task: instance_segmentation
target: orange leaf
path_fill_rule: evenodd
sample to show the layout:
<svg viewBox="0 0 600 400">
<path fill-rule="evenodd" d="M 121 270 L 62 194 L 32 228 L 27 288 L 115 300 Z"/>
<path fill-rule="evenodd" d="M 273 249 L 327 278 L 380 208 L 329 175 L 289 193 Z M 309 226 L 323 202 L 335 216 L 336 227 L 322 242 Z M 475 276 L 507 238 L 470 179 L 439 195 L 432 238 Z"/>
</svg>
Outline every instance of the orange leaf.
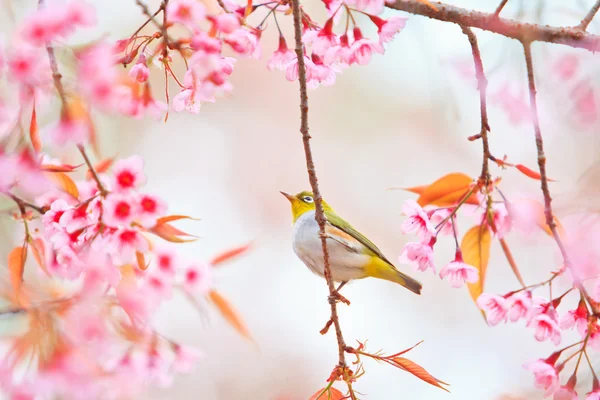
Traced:
<svg viewBox="0 0 600 400">
<path fill-rule="evenodd" d="M 342 392 L 341 393 L 338 389 L 331 387 L 327 388 L 323 388 L 318 391 L 312 396 L 311 396 L 309 400 L 341 400 L 345 398 L 345 397 Z"/>
<path fill-rule="evenodd" d="M 51 172 L 72 172 L 82 165 L 83 164 L 77 165 L 64 164 L 58 165 L 47 164 L 43 164 L 39 166 L 42 171 Z"/>
<path fill-rule="evenodd" d="M 440 388 L 448 392 L 450 391 L 441 385 L 450 385 L 434 377 L 424 369 L 424 368 L 410 360 L 402 357 L 396 357 L 392 359 L 396 365 L 400 368 L 412 374 L 418 378 L 432 385 Z"/>
<path fill-rule="evenodd" d="M 29 130 L 30 138 L 32 145 L 36 153 L 41 151 L 41 143 L 37 121 L 36 109 L 35 104 L 34 100 Z"/>
<path fill-rule="evenodd" d="M 420 195 L 427 189 L 429 185 L 420 185 L 422 186 L 417 186 L 408 188 L 404 188 L 402 189 L 410 192 L 413 193 Z"/>
<path fill-rule="evenodd" d="M 533 179 L 540 180 L 541 176 L 539 172 L 533 170 L 521 164 L 516 164 L 515 166 L 520 172 L 529 177 Z M 549 178 L 546 179 L 550 182 L 554 182 L 554 180 Z"/>
<path fill-rule="evenodd" d="M 107 171 L 112 165 L 114 161 L 115 157 L 111 157 L 102 160 L 95 165 L 94 168 L 97 173 L 103 173 Z M 86 172 L 86 179 L 90 181 L 93 177 L 89 169 Z"/>
<path fill-rule="evenodd" d="M 464 236 L 461 243 L 461 249 L 464 262 L 476 268 L 479 273 L 479 282 L 467 284 L 471 296 L 475 302 L 479 296 L 483 291 L 488 263 L 489 261 L 491 242 L 491 233 L 488 226 L 483 226 L 477 225 L 471 228 Z"/>
<path fill-rule="evenodd" d="M 210 263 L 213 267 L 223 263 L 228 261 L 235 257 L 244 253 L 250 248 L 251 244 L 249 242 L 248 244 L 227 250 L 221 253 L 212 259 Z"/>
<path fill-rule="evenodd" d="M 175 228 L 168 224 L 164 223 L 165 224 L 157 225 L 150 229 L 149 232 L 153 233 L 161 238 L 170 242 L 177 243 L 193 242 L 198 238 L 184 239 L 178 236 L 192 236 Z"/>
<path fill-rule="evenodd" d="M 139 270 L 146 270 L 149 265 L 150 264 L 146 264 L 144 254 L 138 251 L 136 251 L 136 258 Z"/>
<path fill-rule="evenodd" d="M 20 290 L 23 280 L 23 276 L 25 264 L 27 256 L 27 241 L 22 246 L 16 247 L 9 253 L 8 258 L 8 267 L 10 279 L 11 284 L 13 288 L 17 298 L 18 298 Z"/>
<path fill-rule="evenodd" d="M 209 298 L 219 311 L 226 320 L 228 322 L 233 326 L 236 331 L 244 337 L 248 339 L 253 340 L 245 324 L 237 312 L 229 302 L 220 294 L 216 290 L 211 290 L 208 295 Z"/>
<path fill-rule="evenodd" d="M 46 267 L 45 258 L 45 249 L 43 239 L 38 238 L 31 240 L 31 247 L 34 258 L 36 262 L 48 277 L 50 277 L 50 274 Z"/>
<path fill-rule="evenodd" d="M 60 189 L 74 197 L 76 199 L 78 199 L 79 195 L 78 189 L 76 185 L 72 179 L 66 174 L 61 172 L 55 173 L 47 173 L 47 177 L 60 187 Z"/>
<path fill-rule="evenodd" d="M 470 188 L 473 183 L 473 179 L 465 174 L 461 173 L 450 173 L 437 180 L 430 185 L 422 192 L 417 200 L 418 204 L 422 206 L 429 205 L 434 205 L 443 206 L 456 204 L 458 202 L 467 194 Z M 477 199 L 473 194 L 468 200 L 470 204 Z"/>
<path fill-rule="evenodd" d="M 156 225 L 159 225 L 170 222 L 183 219 L 188 219 L 197 221 L 198 219 L 193 218 L 188 216 L 180 215 L 172 215 L 163 217 L 157 219 Z"/>
</svg>

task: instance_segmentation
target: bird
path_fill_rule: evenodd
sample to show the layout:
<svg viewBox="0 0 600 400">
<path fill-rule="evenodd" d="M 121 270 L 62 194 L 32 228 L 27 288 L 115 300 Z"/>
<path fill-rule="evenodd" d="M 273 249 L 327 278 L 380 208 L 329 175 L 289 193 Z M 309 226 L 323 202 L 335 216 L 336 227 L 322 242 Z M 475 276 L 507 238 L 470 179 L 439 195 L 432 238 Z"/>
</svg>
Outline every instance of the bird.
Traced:
<svg viewBox="0 0 600 400">
<path fill-rule="evenodd" d="M 332 280 L 341 283 L 332 295 L 338 300 L 349 304 L 348 300 L 339 294 L 339 290 L 349 281 L 370 277 L 378 278 L 396 283 L 417 294 L 421 294 L 422 285 L 418 281 L 399 271 L 383 254 L 377 246 L 342 218 L 338 216 L 327 202 L 322 200 L 322 206 L 326 219 L 325 232 Z M 295 195 L 279 192 L 290 201 L 293 219 L 293 249 L 296 254 L 311 271 L 319 276 L 324 277 L 324 261 L 322 243 L 319 233 L 319 227 L 315 217 L 316 208 L 313 193 L 309 191 L 303 191 Z"/>
</svg>

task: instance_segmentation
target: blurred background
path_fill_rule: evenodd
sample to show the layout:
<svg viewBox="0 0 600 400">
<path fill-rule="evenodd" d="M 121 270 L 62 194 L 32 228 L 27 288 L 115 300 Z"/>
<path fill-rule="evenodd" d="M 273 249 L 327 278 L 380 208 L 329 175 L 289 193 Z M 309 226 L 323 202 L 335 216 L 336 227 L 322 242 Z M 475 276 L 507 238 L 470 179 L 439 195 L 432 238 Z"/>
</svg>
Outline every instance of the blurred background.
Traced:
<svg viewBox="0 0 600 400">
<path fill-rule="evenodd" d="M 233 302 L 247 323 L 256 343 L 242 339 L 216 312 L 202 318 L 183 298 L 175 297 L 158 311 L 157 330 L 178 341 L 199 348 L 205 356 L 188 376 L 178 376 L 172 388 L 152 390 L 144 397 L 152 399 L 259 400 L 306 399 L 324 385 L 338 357 L 334 331 L 322 337 L 319 332 L 329 317 L 326 283 L 308 271 L 291 248 L 291 215 L 288 202 L 278 191 L 295 193 L 309 188 L 300 133 L 298 83 L 286 81 L 283 73 L 266 71 L 265 61 L 276 48 L 276 30 L 267 29 L 262 40 L 263 59 L 238 61 L 232 76 L 233 95 L 203 106 L 199 115 L 170 113 L 168 124 L 98 117 L 102 152 L 105 156 L 139 154 L 146 160 L 147 190 L 167 200 L 170 212 L 202 218 L 200 222 L 183 222 L 178 225 L 202 238 L 179 249 L 189 259 L 206 259 L 226 248 L 252 241 L 252 251 L 215 272 L 216 288 Z M 323 195 L 336 211 L 376 243 L 391 260 L 396 260 L 405 243 L 415 238 L 401 234 L 401 204 L 415 195 L 389 188 L 427 184 L 449 172 L 463 172 L 476 178 L 481 169 L 481 142 L 469 142 L 466 138 L 479 132 L 479 101 L 469 43 L 458 26 L 409 15 L 406 29 L 389 45 L 385 56 L 376 56 L 369 66 L 351 68 L 339 76 L 336 85 L 309 91 L 309 121 L 314 157 Z M 412 271 L 409 266 L 398 265 L 425 285 L 420 297 L 388 282 L 373 280 L 358 281 L 343 289 L 352 306 L 339 305 L 341 323 L 348 345 L 367 340 L 370 351 L 396 352 L 425 340 L 407 356 L 452 386 L 448 394 L 392 367 L 365 360 L 366 375 L 355 386 L 367 399 L 539 399 L 543 394 L 535 389 L 532 374 L 521 367 L 525 362 L 551 354 L 553 346 L 535 341 L 533 332 L 516 323 L 489 328 L 465 289 L 454 289 L 436 275 Z M 581 185 L 580 178 L 593 179 L 598 150 L 595 90 L 598 80 L 598 56 L 585 51 L 534 43 L 542 131 L 546 141 L 549 175 L 558 181 L 551 188 L 566 220 L 570 211 L 597 201 L 593 185 Z M 537 169 L 533 127 L 519 112 L 521 103 L 527 105 L 525 66 L 520 43 L 476 30 L 489 83 L 490 142 L 493 155 Z M 591 6 L 592 1 L 510 0 L 502 16 L 549 25 L 576 25 Z M 507 239 L 527 283 L 543 281 L 560 261 L 551 238 L 541 233 L 526 237 L 511 233 Z M 144 20 L 133 0 L 98 0 L 99 30 L 88 34 L 87 41 L 107 32 L 114 38 L 126 37 Z M 518 286 L 498 245 L 493 243 L 486 290 L 504 294 Z M 492 165 L 492 175 L 502 177 L 502 189 L 507 197 L 524 195 L 539 199 L 539 183 L 513 170 L 502 170 Z M 493 13 L 500 0 L 452 0 L 448 3 Z M 439 269 L 453 258 L 454 245 L 450 239 L 439 242 L 435 260 Z M 559 68 L 564 59 L 577 60 L 574 74 L 569 75 Z M 474 218 L 462 217 L 458 229 L 464 233 L 475 222 Z M 291 46 L 291 17 L 283 22 Z M 306 2 L 307 10 L 323 8 L 319 2 Z M 156 74 L 155 93 L 160 93 L 162 78 Z M 592 23 L 588 30 L 598 33 L 600 21 Z M 594 89 L 583 103 L 581 90 Z M 510 101 L 501 96 L 504 89 L 512 93 Z"/>
</svg>

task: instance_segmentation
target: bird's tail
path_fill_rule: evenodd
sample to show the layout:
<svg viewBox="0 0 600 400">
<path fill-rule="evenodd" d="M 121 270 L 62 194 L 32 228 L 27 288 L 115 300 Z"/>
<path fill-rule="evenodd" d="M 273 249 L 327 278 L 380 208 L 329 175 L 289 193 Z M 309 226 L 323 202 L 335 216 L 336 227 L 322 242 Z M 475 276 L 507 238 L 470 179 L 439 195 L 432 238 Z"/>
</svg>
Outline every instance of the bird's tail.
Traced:
<svg viewBox="0 0 600 400">
<path fill-rule="evenodd" d="M 421 294 L 422 285 L 418 281 L 399 271 L 393 266 L 378 258 L 374 258 L 372 265 L 368 269 L 369 275 L 381 279 L 387 280 L 399 284 L 416 294 Z"/>
</svg>

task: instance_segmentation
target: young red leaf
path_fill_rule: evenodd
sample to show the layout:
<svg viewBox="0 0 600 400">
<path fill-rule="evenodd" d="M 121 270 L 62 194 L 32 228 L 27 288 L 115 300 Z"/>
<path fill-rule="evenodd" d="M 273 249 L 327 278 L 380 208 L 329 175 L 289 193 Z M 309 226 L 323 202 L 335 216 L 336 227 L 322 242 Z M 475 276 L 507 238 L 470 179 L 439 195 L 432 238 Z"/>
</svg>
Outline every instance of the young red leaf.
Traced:
<svg viewBox="0 0 600 400">
<path fill-rule="evenodd" d="M 479 282 L 467 284 L 471 296 L 475 302 L 479 296 L 483 291 L 490 252 L 491 242 L 491 232 L 487 226 L 476 225 L 471 228 L 464 236 L 461 243 L 461 249 L 464 262 L 476 268 L 479 272 Z"/>
<path fill-rule="evenodd" d="M 323 388 L 318 391 L 312 396 L 311 396 L 309 400 L 340 400 L 345 399 L 345 397 L 342 392 L 341 393 L 338 389 L 331 387 L 327 388 Z"/>
<path fill-rule="evenodd" d="M 76 169 L 82 165 L 82 164 L 78 165 L 62 164 L 60 165 L 44 164 L 40 166 L 41 171 L 52 172 L 56 172 L 54 173 L 62 172 L 66 173 L 75 171 Z"/>
<path fill-rule="evenodd" d="M 429 205 L 445 206 L 452 205 L 457 203 L 468 194 L 473 183 L 473 179 L 465 174 L 461 173 L 451 173 L 444 176 L 425 188 L 417 200 L 418 204 L 422 206 Z M 467 201 L 468 204 L 479 204 L 476 194 L 472 194 Z"/>
<path fill-rule="evenodd" d="M 184 239 L 178 236 L 192 236 L 175 228 L 170 225 L 165 223 L 166 224 L 156 225 L 148 231 L 158 236 L 167 241 L 175 243 L 179 243 L 192 242 L 198 239 L 196 238 L 188 239 Z"/>
<path fill-rule="evenodd" d="M 211 290 L 207 296 L 216 307 L 227 322 L 229 322 L 238 333 L 244 337 L 248 339 L 252 340 L 251 335 L 244 322 L 238 313 L 229 302 L 220 294 L 216 290 Z"/>
<path fill-rule="evenodd" d="M 388 190 L 396 190 L 398 189 L 403 190 L 420 195 L 427 189 L 429 185 L 419 185 L 421 186 L 417 186 L 408 188 L 391 188 Z"/>
<path fill-rule="evenodd" d="M 50 274 L 46 267 L 45 258 L 45 250 L 44 243 L 41 238 L 37 238 L 30 241 L 32 253 L 34 258 L 36 262 L 48 277 L 50 277 Z"/>
<path fill-rule="evenodd" d="M 47 173 L 48 178 L 54 182 L 59 188 L 70 195 L 76 199 L 80 196 L 76 185 L 70 177 L 64 173 L 60 172 L 54 173 Z"/>
<path fill-rule="evenodd" d="M 32 146 L 36 153 L 39 153 L 41 149 L 41 142 L 39 134 L 36 111 L 35 100 L 33 105 L 31 118 L 29 132 L 30 136 L 30 140 L 32 144 Z"/>
<path fill-rule="evenodd" d="M 144 254 L 138 251 L 136 251 L 136 259 L 138 266 L 139 269 L 142 270 L 146 270 L 149 265 L 150 264 L 146 264 Z"/>
<path fill-rule="evenodd" d="M 237 257 L 245 252 L 250 248 L 251 244 L 249 243 L 242 246 L 237 247 L 227 250 L 213 258 L 210 262 L 211 266 L 216 266 L 225 262 L 229 261 L 233 258 Z"/>
<path fill-rule="evenodd" d="M 533 170 L 521 164 L 516 164 L 515 166 L 520 172 L 529 177 L 533 179 L 540 180 L 541 176 L 539 172 Z M 551 182 L 555 180 L 548 178 L 546 179 Z"/>
<path fill-rule="evenodd" d="M 172 215 L 163 217 L 157 219 L 156 225 L 159 225 L 178 220 L 184 219 L 188 219 L 197 221 L 199 220 L 188 216 L 180 215 Z"/>
<path fill-rule="evenodd" d="M 16 247 L 9 253 L 8 258 L 8 266 L 10 281 L 17 298 L 18 298 L 20 290 L 23 280 L 23 276 L 25 264 L 27 256 L 27 241 L 22 246 Z"/>
<path fill-rule="evenodd" d="M 402 357 L 396 357 L 392 359 L 395 365 L 404 370 L 412 374 L 418 378 L 432 385 L 442 389 L 448 392 L 450 391 L 441 385 L 450 385 L 434 377 L 424 369 L 424 368 L 410 360 Z"/>
</svg>

